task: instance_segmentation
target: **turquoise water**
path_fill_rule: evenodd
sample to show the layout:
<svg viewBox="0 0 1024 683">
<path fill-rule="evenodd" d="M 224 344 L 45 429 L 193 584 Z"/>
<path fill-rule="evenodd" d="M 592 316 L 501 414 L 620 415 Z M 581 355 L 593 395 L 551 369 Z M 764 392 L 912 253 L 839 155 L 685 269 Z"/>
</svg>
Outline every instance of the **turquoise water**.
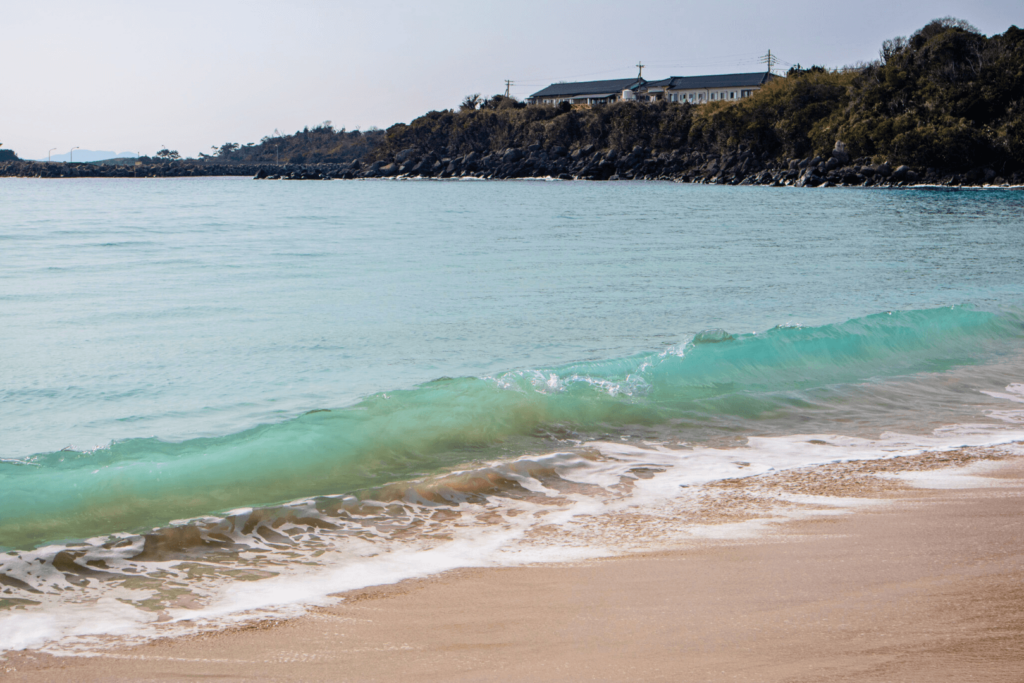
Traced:
<svg viewBox="0 0 1024 683">
<path fill-rule="evenodd" d="M 681 532 L 657 507 L 703 483 L 826 462 L 1024 439 L 1024 191 L 803 190 L 644 183 L 530 182 L 262 182 L 239 179 L 69 180 L 2 179 L 0 183 L 0 651 L 114 635 L 165 636 L 176 623 L 217 623 L 235 614 L 290 615 L 285 607 L 319 602 L 333 592 L 464 566 L 586 557 L 619 552 L 615 533 L 547 548 L 529 533 L 630 506 L 670 521 L 643 534 L 651 548 Z"/>
<path fill-rule="evenodd" d="M 978 391 L 1000 389 L 1015 379 L 1024 318 L 1024 193 L 1014 191 L 866 190 L 819 192 L 646 183 L 422 182 L 253 183 L 242 179 L 0 181 L 0 334 L 0 547 L 13 548 L 165 524 L 174 519 L 377 486 L 483 460 L 541 452 L 559 441 L 632 436 L 707 443 L 723 436 L 790 433 L 809 427 L 864 434 L 975 415 L 987 398 Z M 943 391 L 927 378 L 978 365 L 965 385 Z M 864 387 L 889 381 L 889 400 Z M 917 391 L 913 403 L 892 398 Z"/>
</svg>

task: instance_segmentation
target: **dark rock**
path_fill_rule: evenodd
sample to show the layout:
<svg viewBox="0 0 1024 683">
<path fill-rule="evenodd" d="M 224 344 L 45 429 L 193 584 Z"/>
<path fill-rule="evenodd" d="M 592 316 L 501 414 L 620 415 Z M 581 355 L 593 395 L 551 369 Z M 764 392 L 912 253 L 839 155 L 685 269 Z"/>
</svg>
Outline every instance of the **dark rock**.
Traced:
<svg viewBox="0 0 1024 683">
<path fill-rule="evenodd" d="M 506 151 L 501 160 L 505 163 L 511 163 L 517 161 L 522 158 L 523 154 L 521 150 L 513 148 Z"/>
<path fill-rule="evenodd" d="M 408 160 L 416 152 L 416 148 L 409 148 L 399 152 L 395 157 L 395 162 L 401 165 Z"/>
<path fill-rule="evenodd" d="M 255 180 L 259 180 L 266 179 L 268 175 L 266 171 L 262 168 L 257 171 L 254 177 Z"/>
<path fill-rule="evenodd" d="M 379 170 L 380 174 L 385 177 L 390 177 L 398 174 L 399 170 L 399 166 L 395 163 L 391 163 L 381 167 Z"/>
<path fill-rule="evenodd" d="M 831 155 L 831 158 L 836 160 L 839 165 L 844 165 L 850 162 L 850 156 L 846 149 L 845 143 L 837 141 Z"/>
</svg>

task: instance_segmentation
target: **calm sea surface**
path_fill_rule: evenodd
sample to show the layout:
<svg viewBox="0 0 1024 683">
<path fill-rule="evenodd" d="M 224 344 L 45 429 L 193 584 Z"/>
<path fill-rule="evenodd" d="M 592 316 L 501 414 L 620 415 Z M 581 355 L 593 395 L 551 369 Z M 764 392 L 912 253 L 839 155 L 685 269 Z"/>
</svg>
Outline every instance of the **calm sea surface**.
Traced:
<svg viewBox="0 0 1024 683">
<path fill-rule="evenodd" d="M 675 487 L 833 459 L 841 446 L 850 457 L 1018 439 L 1024 416 L 1024 192 L 1011 190 L 807 190 L 619 182 L 260 182 L 227 179 L 0 181 L 0 551 L 0 638 L 28 647 L 90 632 L 100 605 L 114 605 L 103 624 L 138 625 L 182 621 L 181 586 L 190 586 L 194 605 L 218 606 L 220 614 L 266 606 L 223 588 L 239 579 L 296 576 L 298 564 L 336 572 L 381 553 L 411 553 L 418 572 L 485 561 L 455 554 L 433 565 L 424 559 L 461 532 L 438 528 L 437 505 L 448 506 L 463 526 L 514 534 L 488 547 L 496 553 L 524 528 L 530 496 L 552 496 L 554 475 L 603 492 L 642 457 L 650 472 L 670 472 Z M 498 526 L 476 515 L 474 506 L 520 506 Z M 371 573 L 323 584 L 334 589 L 384 580 Z M 308 593 L 263 590 L 287 604 L 311 600 Z M 416 574 L 393 568 L 392 578 Z"/>
</svg>

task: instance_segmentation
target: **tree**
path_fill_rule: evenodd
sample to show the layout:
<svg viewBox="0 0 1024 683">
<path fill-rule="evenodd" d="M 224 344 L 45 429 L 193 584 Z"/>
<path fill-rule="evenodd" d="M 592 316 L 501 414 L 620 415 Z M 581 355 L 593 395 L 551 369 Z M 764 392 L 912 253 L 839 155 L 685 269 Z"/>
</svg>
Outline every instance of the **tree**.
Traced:
<svg viewBox="0 0 1024 683">
<path fill-rule="evenodd" d="M 180 158 L 179 152 L 176 150 L 170 150 L 165 148 L 157 152 L 157 156 L 164 160 L 169 161 L 179 160 Z"/>
<path fill-rule="evenodd" d="M 237 143 L 224 143 L 218 150 L 218 155 L 224 157 L 228 156 L 241 146 Z"/>
<path fill-rule="evenodd" d="M 477 109 L 477 108 L 481 102 L 481 96 L 479 92 L 471 95 L 466 96 L 460 106 L 460 111 L 471 111 Z"/>
</svg>

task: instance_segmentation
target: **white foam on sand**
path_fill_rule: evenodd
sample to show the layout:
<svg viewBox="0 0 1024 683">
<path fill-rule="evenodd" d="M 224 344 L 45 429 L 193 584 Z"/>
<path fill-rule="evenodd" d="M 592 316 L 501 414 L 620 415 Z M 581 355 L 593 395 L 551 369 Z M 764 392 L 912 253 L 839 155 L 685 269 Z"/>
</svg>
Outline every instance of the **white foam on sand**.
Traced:
<svg viewBox="0 0 1024 683">
<path fill-rule="evenodd" d="M 533 500 L 495 496 L 482 503 L 465 502 L 449 508 L 460 514 L 443 537 L 343 537 L 324 552 L 272 566 L 276 576 L 256 581 L 227 581 L 217 584 L 199 609 L 171 608 L 156 614 L 131 605 L 145 599 L 146 591 L 114 588 L 78 602 L 48 596 L 42 605 L 14 609 L 0 615 L 0 650 L 39 648 L 55 654 L 90 654 L 109 644 L 112 635 L 122 644 L 213 629 L 249 620 L 293 617 L 312 606 L 333 603 L 337 593 L 465 568 L 579 561 L 648 549 L 677 547 L 681 539 L 737 539 L 758 536 L 783 519 L 812 514 L 790 510 L 775 517 L 711 526 L 688 525 L 664 510 L 706 484 L 816 465 L 897 457 L 967 447 L 999 446 L 1023 454 L 1024 428 L 988 425 L 954 425 L 925 436 L 885 433 L 875 440 L 819 433 L 774 437 L 752 437 L 736 448 L 683 447 L 654 444 L 638 445 L 606 441 L 583 444 L 581 449 L 602 454 L 597 459 L 564 452 L 487 465 L 540 497 Z M 636 511 L 662 517 L 642 539 L 602 534 L 600 523 L 592 525 L 598 531 L 571 544 L 537 542 L 538 532 L 598 520 L 604 515 Z M 992 465 L 980 464 L 956 471 L 935 471 L 894 475 L 912 485 L 937 489 L 1000 484 L 1001 480 L 987 476 Z M 581 485 L 579 491 L 561 492 L 522 473 L 515 464 L 526 460 L 552 466 L 564 482 Z M 814 514 L 841 514 L 870 502 L 844 499 L 819 500 L 817 496 L 790 496 L 793 501 L 818 506 Z M 1003 398 L 1012 401 L 1024 400 L 1020 385 L 1011 385 Z M 152 570 L 167 568 L 171 563 L 153 563 Z"/>
</svg>

